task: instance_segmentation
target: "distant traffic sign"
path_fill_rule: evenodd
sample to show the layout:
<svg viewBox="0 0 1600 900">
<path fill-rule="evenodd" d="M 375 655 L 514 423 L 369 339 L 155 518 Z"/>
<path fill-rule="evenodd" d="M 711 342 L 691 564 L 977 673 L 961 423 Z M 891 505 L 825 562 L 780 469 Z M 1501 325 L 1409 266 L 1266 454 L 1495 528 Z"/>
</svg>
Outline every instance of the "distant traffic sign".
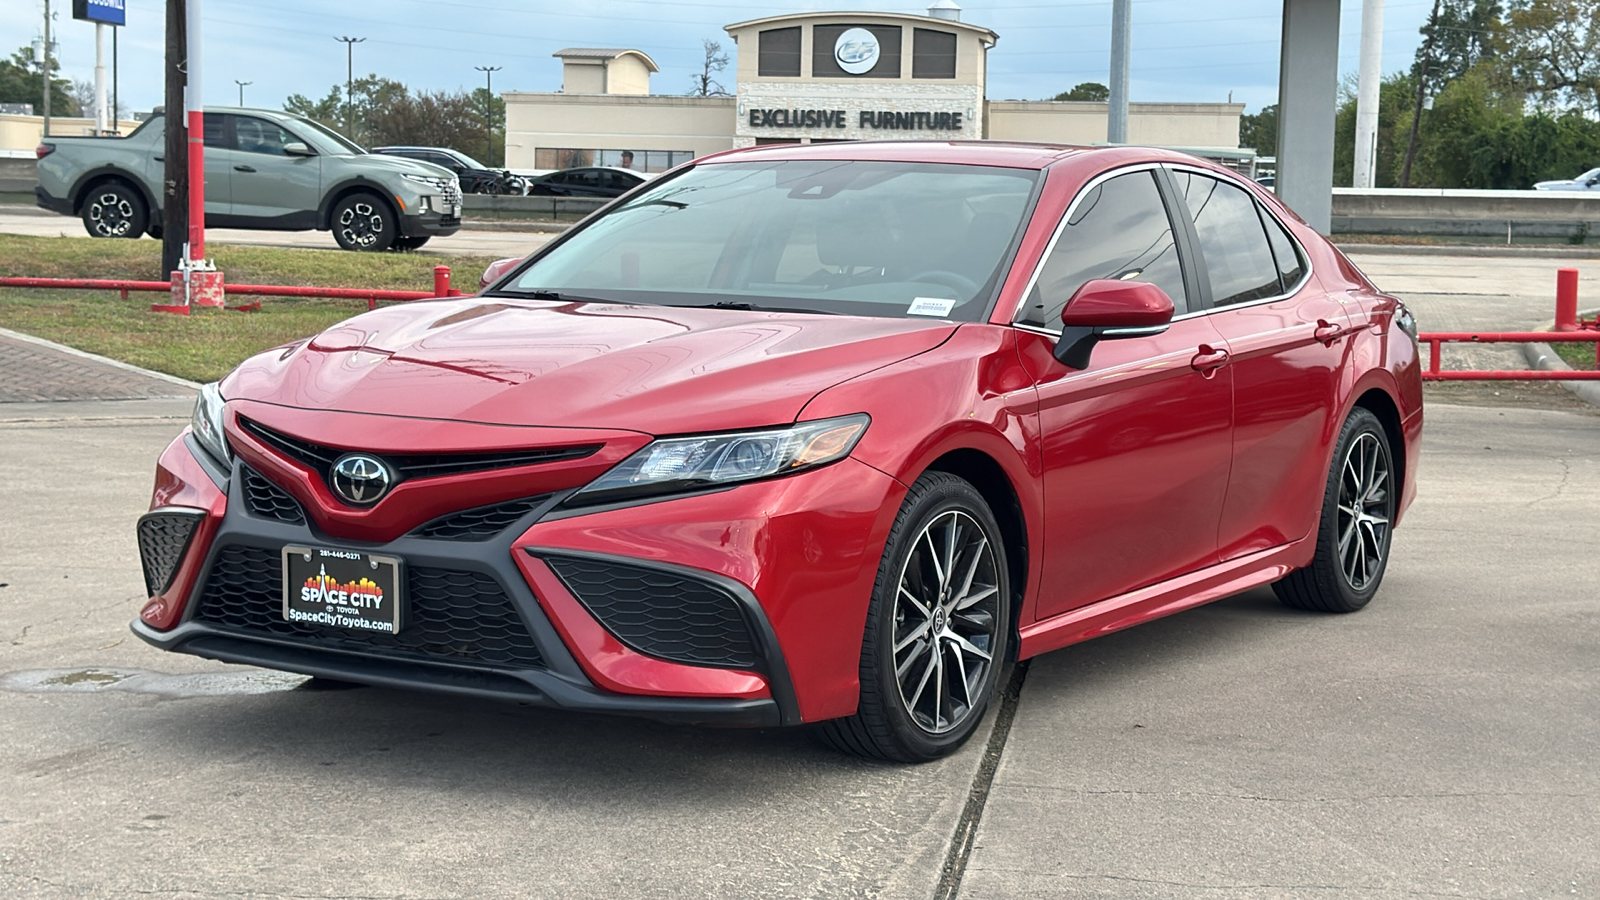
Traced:
<svg viewBox="0 0 1600 900">
<path fill-rule="evenodd" d="M 120 26 L 125 24 L 125 0 L 73 0 L 73 19 L 82 20 Z"/>
</svg>

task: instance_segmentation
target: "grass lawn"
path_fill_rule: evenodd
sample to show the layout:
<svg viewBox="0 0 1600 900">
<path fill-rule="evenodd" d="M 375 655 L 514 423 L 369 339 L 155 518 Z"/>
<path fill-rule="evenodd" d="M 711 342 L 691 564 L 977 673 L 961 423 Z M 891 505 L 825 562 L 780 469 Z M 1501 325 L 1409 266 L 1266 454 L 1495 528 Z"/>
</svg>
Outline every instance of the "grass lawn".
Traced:
<svg viewBox="0 0 1600 900">
<path fill-rule="evenodd" d="M 1594 370 L 1596 366 L 1596 345 L 1587 343 L 1555 343 L 1551 345 L 1559 356 L 1575 369 L 1584 370 Z"/>
<path fill-rule="evenodd" d="M 150 304 L 164 301 L 162 294 L 132 292 L 126 301 L 116 292 L 0 288 L 0 326 L 201 383 L 217 379 L 254 353 L 309 335 L 365 310 L 365 301 L 260 297 L 262 310 L 248 313 L 196 309 L 189 317 L 150 312 Z M 450 265 L 455 287 L 471 290 L 493 257 L 420 255 L 411 253 L 370 253 L 207 244 L 207 249 L 230 283 L 431 290 L 434 265 Z M 147 240 L 98 240 L 0 235 L 0 273 L 7 276 L 160 280 L 160 242 Z"/>
</svg>

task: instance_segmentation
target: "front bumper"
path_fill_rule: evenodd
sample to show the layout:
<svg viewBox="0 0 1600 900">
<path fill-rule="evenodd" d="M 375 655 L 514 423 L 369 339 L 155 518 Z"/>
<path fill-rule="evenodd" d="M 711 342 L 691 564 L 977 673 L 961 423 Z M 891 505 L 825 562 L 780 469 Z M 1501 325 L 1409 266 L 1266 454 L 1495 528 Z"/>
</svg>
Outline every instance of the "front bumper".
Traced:
<svg viewBox="0 0 1600 900">
<path fill-rule="evenodd" d="M 400 231 L 403 236 L 410 237 L 433 236 L 448 236 L 460 230 L 462 223 L 461 216 L 445 216 L 436 211 L 430 211 L 422 214 L 402 216 L 399 221 Z"/>
<path fill-rule="evenodd" d="M 308 517 L 276 517 L 248 490 L 243 462 L 224 473 L 187 436 L 174 442 L 160 460 L 154 507 L 190 509 L 204 514 L 171 577 L 150 587 L 156 594 L 132 626 L 137 636 L 162 649 L 335 679 L 681 722 L 748 726 L 793 725 L 854 711 L 861 632 L 873 578 L 895 504 L 884 501 L 899 485 L 865 465 L 849 461 L 792 478 L 644 505 L 577 513 L 560 510 L 566 491 L 543 498 L 491 540 L 442 540 L 412 531 L 388 542 L 354 541 L 329 534 Z M 272 611 L 283 587 L 276 556 L 285 544 L 357 547 L 402 558 L 409 573 L 432 572 L 433 583 L 405 589 L 418 603 L 445 590 L 472 609 L 461 617 L 418 623 L 409 644 L 375 646 L 284 622 Z M 751 659 L 732 656 L 689 665 L 623 627 L 673 579 L 734 603 L 748 630 Z M 643 572 L 646 585 L 620 613 L 597 606 L 577 562 L 618 582 Z M 504 610 L 494 627 L 481 627 L 480 609 Z M 219 593 L 224 582 L 247 587 Z"/>
</svg>

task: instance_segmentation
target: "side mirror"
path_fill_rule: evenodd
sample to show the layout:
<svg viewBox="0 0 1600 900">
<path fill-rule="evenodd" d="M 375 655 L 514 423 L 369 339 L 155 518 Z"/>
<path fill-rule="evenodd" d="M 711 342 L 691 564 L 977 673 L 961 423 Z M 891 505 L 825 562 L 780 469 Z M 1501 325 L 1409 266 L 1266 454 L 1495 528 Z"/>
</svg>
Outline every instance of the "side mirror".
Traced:
<svg viewBox="0 0 1600 900">
<path fill-rule="evenodd" d="M 304 142 L 296 141 L 286 142 L 282 147 L 283 151 L 286 155 L 305 157 L 315 156 L 316 152 Z"/>
<path fill-rule="evenodd" d="M 1093 347 L 1100 341 L 1132 338 L 1159 334 L 1168 328 L 1176 310 L 1171 298 L 1157 286 L 1142 282 L 1107 279 L 1096 279 L 1083 284 L 1067 303 L 1062 313 L 1063 331 L 1053 351 L 1054 357 L 1065 365 L 1078 369 L 1087 368 Z"/>
<path fill-rule="evenodd" d="M 480 278 L 479 287 L 480 292 L 498 280 L 513 267 L 522 262 L 522 258 L 509 258 L 498 260 L 490 264 L 484 271 Z"/>
</svg>

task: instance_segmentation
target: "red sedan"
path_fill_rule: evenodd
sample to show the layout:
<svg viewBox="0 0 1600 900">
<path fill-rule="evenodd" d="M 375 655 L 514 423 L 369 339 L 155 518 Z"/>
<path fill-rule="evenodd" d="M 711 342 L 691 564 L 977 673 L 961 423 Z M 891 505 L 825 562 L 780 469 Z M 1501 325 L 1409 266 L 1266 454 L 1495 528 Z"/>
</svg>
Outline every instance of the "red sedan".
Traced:
<svg viewBox="0 0 1600 900">
<path fill-rule="evenodd" d="M 260 354 L 202 393 L 192 426 L 161 455 L 152 507 L 138 528 L 150 600 L 132 628 L 160 648 L 330 678 L 682 721 L 748 725 L 811 724 L 843 750 L 909 762 L 949 754 L 975 731 L 1009 663 L 1265 584 L 1291 607 L 1347 613 L 1365 606 L 1380 586 L 1397 522 L 1414 494 L 1423 400 L 1412 316 L 1265 190 L 1187 155 L 1144 149 L 921 142 L 760 148 L 706 158 L 639 187 L 514 267 L 478 297 L 410 303 L 360 315 L 311 338 Z"/>
</svg>

